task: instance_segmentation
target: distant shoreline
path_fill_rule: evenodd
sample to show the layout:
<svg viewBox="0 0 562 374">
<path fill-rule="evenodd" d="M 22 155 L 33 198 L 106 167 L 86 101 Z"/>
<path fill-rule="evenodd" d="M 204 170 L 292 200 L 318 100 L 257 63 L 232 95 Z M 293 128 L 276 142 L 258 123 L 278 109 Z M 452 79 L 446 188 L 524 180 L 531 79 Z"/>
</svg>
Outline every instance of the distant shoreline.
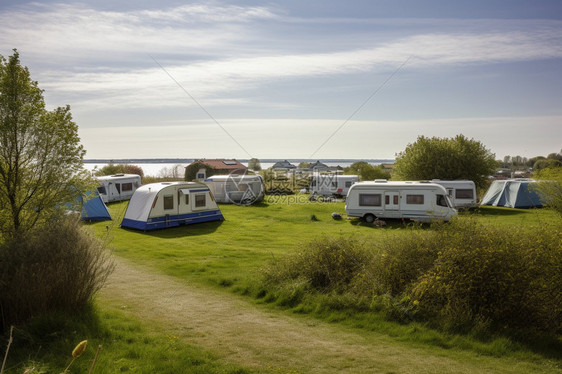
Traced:
<svg viewBox="0 0 562 374">
<path fill-rule="evenodd" d="M 159 164 L 188 164 L 197 159 L 190 158 L 148 158 L 146 159 L 86 159 L 82 161 L 86 164 L 107 164 L 111 163 L 118 164 L 136 164 L 141 163 L 146 164 L 150 163 Z M 274 163 L 286 160 L 292 163 L 309 162 L 313 162 L 320 161 L 324 163 L 351 163 L 361 161 L 378 164 L 383 163 L 394 163 L 395 159 L 259 159 L 260 163 Z M 250 161 L 249 159 L 237 159 L 242 163 L 246 163 Z"/>
</svg>

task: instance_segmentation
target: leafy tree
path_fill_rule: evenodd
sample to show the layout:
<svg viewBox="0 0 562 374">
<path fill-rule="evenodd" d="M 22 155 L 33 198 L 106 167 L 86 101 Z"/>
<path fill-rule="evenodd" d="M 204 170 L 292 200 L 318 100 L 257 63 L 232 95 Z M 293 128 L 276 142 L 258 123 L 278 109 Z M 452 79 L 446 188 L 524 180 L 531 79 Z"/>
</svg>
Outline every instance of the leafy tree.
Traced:
<svg viewBox="0 0 562 374">
<path fill-rule="evenodd" d="M 31 80 L 29 70 L 21 65 L 18 52 L 14 49 L 14 54 L 7 59 L 0 55 L 0 231 L 4 237 L 14 237 L 18 234 L 32 229 L 37 225 L 44 222 L 66 203 L 74 200 L 79 191 L 86 189 L 87 175 L 82 162 L 85 151 L 79 143 L 78 127 L 72 120 L 69 106 L 57 108 L 51 111 L 46 110 L 42 91 L 36 82 Z"/>
<path fill-rule="evenodd" d="M 535 172 L 533 176 L 538 179 L 537 188 L 543 202 L 546 205 L 554 209 L 559 213 L 562 214 L 562 169 L 561 165 L 556 167 L 545 168 Z M 555 159 L 550 161 L 556 161 Z"/>
<path fill-rule="evenodd" d="M 535 162 L 533 166 L 534 171 L 535 170 L 539 170 L 549 168 L 558 167 L 562 166 L 562 162 L 558 160 L 550 158 L 546 158 L 548 159 L 541 159 Z"/>
<path fill-rule="evenodd" d="M 408 145 L 404 151 L 399 153 L 396 159 L 394 169 L 396 177 L 403 180 L 425 180 L 436 179 L 449 180 L 466 179 L 474 181 L 477 187 L 486 188 L 488 181 L 488 176 L 494 173 L 497 167 L 494 154 L 489 151 L 482 143 L 473 139 L 469 139 L 462 135 L 458 135 L 453 138 L 444 138 L 419 136 L 416 142 Z"/>
<path fill-rule="evenodd" d="M 310 167 L 310 163 L 305 161 L 298 163 L 298 168 L 301 169 L 308 169 Z"/>
<path fill-rule="evenodd" d="M 390 179 L 391 175 L 383 169 L 382 165 L 374 166 L 364 161 L 358 161 L 353 163 L 348 167 L 344 168 L 344 173 L 351 175 L 359 175 L 362 181 L 380 179 Z"/>
<path fill-rule="evenodd" d="M 550 153 L 547 157 L 548 159 L 552 159 L 557 160 L 561 162 L 562 162 L 562 150 L 561 152 L 555 153 Z"/>
<path fill-rule="evenodd" d="M 259 171 L 262 169 L 261 166 L 259 159 L 255 158 L 251 158 L 249 161 L 248 166 L 248 168 L 255 171 Z"/>
</svg>

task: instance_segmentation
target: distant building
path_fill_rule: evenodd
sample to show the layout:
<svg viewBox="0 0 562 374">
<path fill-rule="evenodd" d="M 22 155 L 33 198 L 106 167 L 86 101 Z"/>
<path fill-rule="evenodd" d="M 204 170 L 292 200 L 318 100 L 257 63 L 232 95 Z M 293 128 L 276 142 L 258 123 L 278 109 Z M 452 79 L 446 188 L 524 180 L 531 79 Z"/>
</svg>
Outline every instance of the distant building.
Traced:
<svg viewBox="0 0 562 374">
<path fill-rule="evenodd" d="M 188 169 L 191 165 L 200 164 L 202 167 L 196 172 L 196 180 L 203 180 L 210 176 L 207 171 L 208 167 L 212 169 L 215 175 L 218 174 L 229 174 L 233 173 L 238 174 L 246 174 L 248 169 L 245 165 L 234 159 L 201 159 L 193 161 L 190 165 L 187 166 Z"/>
<path fill-rule="evenodd" d="M 280 161 L 275 163 L 271 168 L 274 169 L 296 169 L 297 167 L 286 160 L 282 161 Z"/>
<path fill-rule="evenodd" d="M 309 169 L 313 171 L 329 171 L 330 169 L 330 167 L 325 164 L 321 163 L 320 161 L 316 161 L 316 162 L 309 164 Z"/>
</svg>

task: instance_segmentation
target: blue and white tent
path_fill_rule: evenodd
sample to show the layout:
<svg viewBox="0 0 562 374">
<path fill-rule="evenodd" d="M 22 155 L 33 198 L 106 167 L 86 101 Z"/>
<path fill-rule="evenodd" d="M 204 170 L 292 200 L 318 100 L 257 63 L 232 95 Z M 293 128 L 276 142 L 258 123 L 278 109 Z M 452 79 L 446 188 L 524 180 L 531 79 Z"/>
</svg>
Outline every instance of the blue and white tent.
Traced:
<svg viewBox="0 0 562 374">
<path fill-rule="evenodd" d="M 120 227 L 144 230 L 152 230 L 209 221 L 225 220 L 212 195 L 207 185 L 193 182 L 163 182 L 144 185 L 138 188 L 131 198 Z"/>
<path fill-rule="evenodd" d="M 96 192 L 90 192 L 88 197 L 91 197 L 85 201 L 85 197 L 81 196 L 77 198 L 79 206 L 81 207 L 81 220 L 98 221 L 111 220 L 111 217 L 107 208 L 100 195 Z M 93 197 L 89 196 L 93 195 Z"/>
<path fill-rule="evenodd" d="M 531 179 L 509 179 L 507 180 L 497 180 L 492 183 L 482 200 L 481 205 L 497 206 L 513 208 L 525 208 L 542 207 L 542 205 L 539 194 L 533 186 L 536 185 L 536 181 Z"/>
</svg>

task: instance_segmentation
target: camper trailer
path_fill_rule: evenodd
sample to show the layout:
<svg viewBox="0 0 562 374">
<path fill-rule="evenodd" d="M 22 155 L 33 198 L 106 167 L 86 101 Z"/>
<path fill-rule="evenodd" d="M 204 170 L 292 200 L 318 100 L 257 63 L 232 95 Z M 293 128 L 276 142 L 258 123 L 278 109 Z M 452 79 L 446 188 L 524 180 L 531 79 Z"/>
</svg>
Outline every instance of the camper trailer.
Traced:
<svg viewBox="0 0 562 374">
<path fill-rule="evenodd" d="M 135 190 L 141 186 L 141 176 L 134 174 L 117 174 L 113 175 L 96 177 L 100 185 L 97 189 L 104 202 L 105 203 L 128 200 L 132 197 Z"/>
<path fill-rule="evenodd" d="M 339 197 L 346 196 L 351 186 L 360 180 L 357 175 L 348 175 L 326 174 L 321 174 L 315 173 L 312 178 L 310 186 L 310 191 L 311 195 L 328 196 L 334 196 Z"/>
<path fill-rule="evenodd" d="M 219 220 L 225 220 L 207 185 L 193 182 L 163 182 L 144 185 L 138 188 L 134 193 L 130 201 L 121 224 L 122 227 L 144 230 L 151 230 L 203 222 Z"/>
<path fill-rule="evenodd" d="M 475 183 L 469 180 L 460 180 L 448 181 L 435 179 L 430 182 L 441 185 L 446 188 L 447 193 L 453 204 L 456 209 L 471 209 L 477 207 L 477 197 Z"/>
<path fill-rule="evenodd" d="M 425 182 L 403 181 L 398 182 L 383 180 L 359 182 L 351 186 L 347 195 L 345 210 L 347 215 L 353 217 L 360 217 L 371 224 L 376 218 L 386 218 L 409 219 L 422 222 L 429 222 L 433 220 L 440 220 L 447 221 L 458 214 L 453 207 L 444 187 L 435 183 Z"/>
<path fill-rule="evenodd" d="M 215 175 L 204 180 L 204 184 L 208 186 L 217 203 L 231 203 L 247 205 L 263 201 L 265 192 L 263 176 L 257 175 L 231 174 L 229 175 Z"/>
</svg>

